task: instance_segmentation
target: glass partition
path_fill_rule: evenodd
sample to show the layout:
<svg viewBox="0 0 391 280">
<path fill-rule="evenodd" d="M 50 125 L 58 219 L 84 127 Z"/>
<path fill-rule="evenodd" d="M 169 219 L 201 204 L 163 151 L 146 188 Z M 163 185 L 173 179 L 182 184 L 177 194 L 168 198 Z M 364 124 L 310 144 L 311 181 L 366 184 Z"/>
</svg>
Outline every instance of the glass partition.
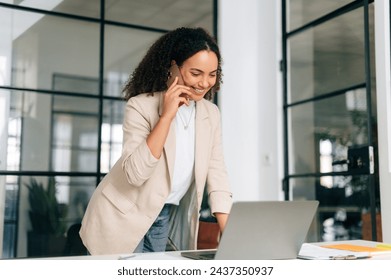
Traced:
<svg viewBox="0 0 391 280">
<path fill-rule="evenodd" d="M 12 245 L 18 240 L 17 256 L 22 257 L 45 257 L 71 255 L 84 255 L 87 253 L 78 236 L 78 229 L 80 229 L 80 223 L 89 200 L 95 188 L 96 182 L 96 177 L 79 177 L 57 176 L 53 177 L 31 176 L 0 176 L 0 181 L 5 182 L 6 211 L 5 212 L 3 258 L 7 258 L 12 257 L 14 249 Z M 29 216 L 22 214 L 22 213 L 29 213 Z"/>
<path fill-rule="evenodd" d="M 296 160 L 291 162 L 291 173 L 306 173 L 321 172 L 321 166 L 319 160 L 322 155 L 329 154 L 331 163 L 347 159 L 347 152 L 349 147 L 360 146 L 368 144 L 367 110 L 365 89 L 359 88 L 334 97 L 313 102 L 306 103 L 292 107 L 288 110 L 291 124 L 290 133 L 292 140 L 290 144 L 291 157 Z M 327 172 L 338 171 L 347 171 L 347 165 L 330 165 Z"/>
<path fill-rule="evenodd" d="M 73 250 L 69 247 L 64 248 L 64 236 L 71 234 L 77 237 L 80 220 L 88 200 L 98 183 L 120 157 L 122 149 L 122 130 L 125 102 L 122 97 L 122 89 L 129 76 L 152 43 L 165 32 L 180 26 L 199 26 L 207 28 L 212 34 L 215 29 L 215 0 L 189 1 L 135 1 L 91 0 L 87 1 L 69 0 L 44 0 L 12 1 L 0 1 L 0 198 L 0 225 L 0 251 L 3 258 L 81 254 L 87 253 Z M 33 177 L 45 190 L 54 182 L 59 207 L 64 211 L 61 221 L 66 231 L 62 228 L 60 240 L 46 243 L 39 239 L 34 242 L 29 241 L 29 233 L 33 226 L 30 221 L 27 185 Z M 30 254 L 30 248 L 33 243 L 50 250 L 44 253 Z M 106 11 L 100 11 L 103 5 Z M 75 250 L 84 249 L 79 246 Z"/>
<path fill-rule="evenodd" d="M 14 91 L 0 90 L 10 96 L 11 103 L 9 108 L 10 112 L 8 130 L 9 137 L 7 148 L 1 150 L 2 157 L 6 159 L 7 165 L 6 170 L 43 171 L 47 170 L 60 171 L 76 171 L 93 172 L 97 170 L 97 166 L 90 163 L 97 161 L 97 156 L 99 108 L 97 100 L 87 98 L 45 94 L 36 92 Z"/>
<path fill-rule="evenodd" d="M 96 79 L 99 77 L 99 24 L 91 22 L 63 18 L 32 12 L 8 9 L 0 7 L 0 14 L 9 22 L 8 31 L 4 26 L 0 28 L 0 33 L 7 32 L 6 36 L 2 36 L 2 46 L 8 46 L 10 49 L 9 57 L 6 56 L 6 64 L 10 64 L 9 73 L 5 73 L 11 77 L 5 81 L 4 85 L 12 87 L 51 90 L 54 86 L 55 81 L 53 77 L 57 74 L 68 75 L 66 74 L 81 76 Z M 77 89 L 68 88 L 63 90 L 76 92 Z M 98 95 L 96 91 L 90 94 Z"/>
<path fill-rule="evenodd" d="M 339 16 L 332 20 L 302 32 L 289 38 L 287 42 L 288 46 L 288 70 L 290 74 L 289 79 L 289 93 L 288 98 L 291 103 L 354 86 L 365 82 L 364 34 L 364 28 L 363 9 L 359 8 L 349 13 Z"/>
<path fill-rule="evenodd" d="M 154 32 L 134 29 L 110 25 L 106 25 L 105 30 L 105 40 L 104 81 L 105 79 L 104 95 L 110 96 L 121 97 L 123 96 L 122 91 L 123 87 L 128 79 L 130 75 L 144 56 L 147 50 L 157 38 L 161 36 L 162 34 Z M 132 49 L 128 47 L 132 45 Z"/>
<path fill-rule="evenodd" d="M 98 143 L 99 112 L 98 101 L 87 98 L 81 98 L 58 96 L 53 96 L 53 107 L 52 114 L 53 120 L 52 137 L 52 154 L 51 158 L 52 162 L 51 169 L 54 171 L 68 171 L 93 172 L 97 170 L 96 164 L 98 155 L 97 151 Z"/>
<path fill-rule="evenodd" d="M 374 4 L 366 1 L 321 1 L 291 0 L 285 2 L 287 10 L 285 16 L 289 31 L 284 33 L 283 49 L 286 61 L 284 88 L 285 150 L 285 199 L 316 199 L 320 201 L 317 226 L 319 241 L 327 241 L 349 239 L 381 240 L 379 186 L 376 99 L 376 75 L 374 61 Z"/>
<path fill-rule="evenodd" d="M 104 111 L 102 127 L 101 134 L 102 143 L 101 144 L 101 172 L 107 173 L 119 158 L 120 158 L 122 150 L 122 145 L 123 133 L 122 126 L 126 102 L 121 100 L 122 101 L 113 101 L 109 100 L 104 102 Z"/>
<path fill-rule="evenodd" d="M 369 183 L 369 177 L 365 175 L 359 175 L 357 176 L 334 176 L 314 178 L 299 178 L 291 180 L 292 192 L 292 196 L 294 200 L 303 200 L 301 199 L 311 200 L 315 199 L 319 201 L 319 206 L 316 220 L 318 241 L 352 240 L 359 239 L 371 240 L 371 222 L 369 210 L 370 206 L 369 201 L 369 193 L 368 189 Z"/>
<path fill-rule="evenodd" d="M 288 31 L 291 31 L 302 26 L 311 22 L 343 6 L 352 2 L 352 0 L 329 0 L 325 1 L 303 0 L 289 0 L 287 2 L 289 13 Z"/>
</svg>

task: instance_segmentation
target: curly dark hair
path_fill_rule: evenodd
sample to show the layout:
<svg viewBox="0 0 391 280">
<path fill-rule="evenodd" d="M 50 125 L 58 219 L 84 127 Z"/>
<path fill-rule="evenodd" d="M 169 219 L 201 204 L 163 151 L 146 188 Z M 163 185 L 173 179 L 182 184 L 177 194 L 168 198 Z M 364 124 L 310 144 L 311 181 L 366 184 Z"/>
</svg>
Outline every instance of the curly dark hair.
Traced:
<svg viewBox="0 0 391 280">
<path fill-rule="evenodd" d="M 218 59 L 218 65 L 216 81 L 215 85 L 211 88 L 204 98 L 211 100 L 215 92 L 219 89 L 222 82 L 221 59 L 219 48 L 215 40 L 207 31 L 202 28 L 189 28 L 181 27 L 162 35 L 150 48 L 144 57 L 129 78 L 123 90 L 125 100 L 129 100 L 132 97 L 142 93 L 152 93 L 167 90 L 167 82 L 169 75 L 169 69 L 173 60 L 175 61 L 178 66 L 182 66 L 183 62 L 198 52 L 204 50 L 211 51 L 215 53 Z"/>
</svg>

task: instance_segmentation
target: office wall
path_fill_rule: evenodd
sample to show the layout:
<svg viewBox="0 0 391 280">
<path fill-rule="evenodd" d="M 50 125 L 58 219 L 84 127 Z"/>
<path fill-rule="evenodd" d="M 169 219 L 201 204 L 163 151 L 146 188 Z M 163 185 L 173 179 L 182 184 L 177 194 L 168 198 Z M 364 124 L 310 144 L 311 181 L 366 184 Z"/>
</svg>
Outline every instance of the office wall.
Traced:
<svg viewBox="0 0 391 280">
<path fill-rule="evenodd" d="M 375 28 L 376 60 L 376 75 L 377 97 L 378 129 L 379 155 L 380 192 L 381 200 L 382 228 L 383 242 L 391 243 L 391 165 L 391 105 L 391 97 L 390 50 L 390 7 L 389 0 L 377 0 L 375 3 Z"/>
<path fill-rule="evenodd" d="M 222 115 L 224 149 L 235 201 L 242 200 L 274 200 L 282 198 L 281 186 L 283 170 L 282 165 L 283 146 L 282 141 L 282 107 L 281 76 L 278 67 L 281 54 L 281 22 L 280 1 L 270 1 L 248 0 L 240 2 L 232 0 L 219 1 L 219 23 L 218 36 L 223 58 L 223 84 L 222 89 L 219 93 L 219 103 Z"/>
</svg>

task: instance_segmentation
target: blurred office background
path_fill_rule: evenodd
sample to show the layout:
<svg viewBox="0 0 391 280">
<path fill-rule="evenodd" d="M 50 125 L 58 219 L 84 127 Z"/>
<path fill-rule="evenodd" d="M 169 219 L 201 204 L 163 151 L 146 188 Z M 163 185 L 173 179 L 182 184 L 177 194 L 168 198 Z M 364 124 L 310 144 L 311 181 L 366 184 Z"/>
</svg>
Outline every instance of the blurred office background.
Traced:
<svg viewBox="0 0 391 280">
<path fill-rule="evenodd" d="M 382 240 L 378 161 L 374 31 L 374 1 L 322 0 L 247 0 L 239 2 L 231 0 L 40 0 L 0 1 L 0 253 L 3 258 L 13 258 L 78 254 L 69 245 L 69 235 L 75 233 L 89 199 L 96 186 L 121 154 L 123 109 L 122 86 L 153 41 L 166 32 L 181 26 L 202 26 L 217 37 L 223 54 L 224 84 L 215 101 L 222 111 L 224 148 L 235 200 L 279 200 L 318 199 L 320 206 L 309 235 L 309 241 L 325 241 L 351 239 Z M 374 154 L 373 169 L 366 157 L 370 151 Z"/>
</svg>

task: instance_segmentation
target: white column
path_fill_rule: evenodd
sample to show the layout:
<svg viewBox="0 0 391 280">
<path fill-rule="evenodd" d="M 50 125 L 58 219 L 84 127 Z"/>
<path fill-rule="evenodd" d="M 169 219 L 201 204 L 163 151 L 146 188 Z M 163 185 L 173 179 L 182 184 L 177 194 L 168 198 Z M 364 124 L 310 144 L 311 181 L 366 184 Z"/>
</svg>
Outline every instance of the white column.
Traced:
<svg viewBox="0 0 391 280">
<path fill-rule="evenodd" d="M 219 105 L 222 113 L 223 137 L 225 156 L 235 201 L 242 200 L 276 200 L 282 198 L 281 187 L 282 173 L 282 107 L 281 76 L 278 68 L 281 57 L 281 22 L 280 1 L 245 0 L 240 2 L 232 0 L 219 1 L 219 27 L 218 36 L 223 58 L 223 84 L 219 96 Z"/>
<path fill-rule="evenodd" d="M 391 83 L 390 72 L 390 19 L 389 15 L 390 11 L 390 5 L 389 0 L 375 0 L 375 41 L 376 63 L 377 108 L 378 122 L 379 167 L 380 181 L 381 210 L 382 220 L 382 228 L 383 242 L 391 243 L 391 102 L 391 91 L 390 87 Z"/>
</svg>

